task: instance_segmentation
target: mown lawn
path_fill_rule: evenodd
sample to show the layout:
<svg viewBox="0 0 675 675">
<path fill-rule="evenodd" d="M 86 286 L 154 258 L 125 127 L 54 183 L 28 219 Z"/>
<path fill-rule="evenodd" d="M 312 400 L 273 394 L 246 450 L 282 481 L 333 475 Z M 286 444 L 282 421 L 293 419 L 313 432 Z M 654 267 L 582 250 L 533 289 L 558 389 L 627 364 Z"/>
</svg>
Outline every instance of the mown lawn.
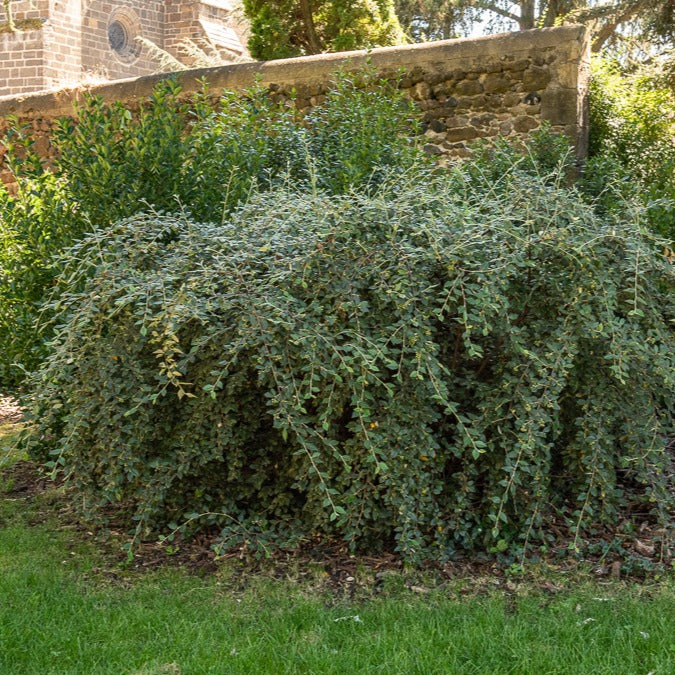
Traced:
<svg viewBox="0 0 675 675">
<path fill-rule="evenodd" d="M 242 585 L 239 571 L 234 577 L 231 564 L 225 564 L 215 573 L 199 577 L 171 567 L 143 573 L 124 569 L 102 556 L 87 533 L 59 528 L 58 511 L 64 500 L 54 488 L 33 496 L 17 496 L 5 478 L 0 500 L 0 673 L 12 675 L 23 673 L 462 673 L 613 673 L 669 674 L 675 672 L 675 584 L 669 579 L 656 579 L 639 584 L 620 581 L 600 583 L 559 575 L 550 593 L 533 581 L 504 584 L 495 580 L 456 580 L 441 586 L 409 589 L 404 574 L 392 573 L 377 593 L 358 577 L 354 583 L 364 590 L 353 598 L 325 587 L 318 572 L 280 581 L 259 572 Z"/>
</svg>

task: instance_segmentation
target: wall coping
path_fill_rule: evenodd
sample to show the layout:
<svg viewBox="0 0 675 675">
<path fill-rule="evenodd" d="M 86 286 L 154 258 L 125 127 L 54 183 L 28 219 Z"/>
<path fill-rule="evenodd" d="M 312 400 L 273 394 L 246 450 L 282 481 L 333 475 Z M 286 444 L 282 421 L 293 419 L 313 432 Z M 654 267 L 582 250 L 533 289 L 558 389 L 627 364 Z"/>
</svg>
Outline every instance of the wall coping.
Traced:
<svg viewBox="0 0 675 675">
<path fill-rule="evenodd" d="M 558 27 L 512 32 L 472 38 L 457 39 L 356 51 L 324 54 L 272 61 L 250 62 L 131 78 L 98 85 L 0 97 L 0 116 L 45 112 L 52 116 L 71 115 L 73 106 L 87 94 L 99 96 L 106 102 L 121 100 L 128 102 L 140 101 L 148 97 L 158 82 L 171 77 L 178 80 L 184 93 L 189 94 L 202 90 L 201 80 L 206 79 L 213 90 L 239 90 L 259 82 L 262 86 L 292 84 L 301 80 L 304 84 L 324 80 L 341 67 L 360 68 L 369 61 L 377 72 L 393 74 L 404 65 L 407 71 L 419 65 L 439 70 L 446 62 L 478 57 L 512 57 L 535 48 L 545 48 L 576 41 L 580 44 L 579 58 L 587 38 L 587 29 L 580 25 L 567 25 Z"/>
</svg>

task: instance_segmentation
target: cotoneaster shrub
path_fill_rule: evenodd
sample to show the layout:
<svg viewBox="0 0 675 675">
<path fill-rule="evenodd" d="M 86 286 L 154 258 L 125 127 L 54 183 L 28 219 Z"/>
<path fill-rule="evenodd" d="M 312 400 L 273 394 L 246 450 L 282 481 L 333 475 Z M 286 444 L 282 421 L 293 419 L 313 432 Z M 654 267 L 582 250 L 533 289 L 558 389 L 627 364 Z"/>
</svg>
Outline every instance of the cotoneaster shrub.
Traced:
<svg viewBox="0 0 675 675">
<path fill-rule="evenodd" d="M 30 131 L 15 125 L 6 137 L 8 163 L 20 189 L 12 195 L 0 184 L 0 387 L 20 385 L 26 370 L 33 370 L 45 356 L 50 327 L 48 314 L 38 306 L 52 291 L 61 253 L 85 232 L 110 226 L 118 220 L 148 210 L 189 213 L 195 219 L 219 222 L 250 195 L 291 181 L 298 189 L 314 184 L 334 193 L 358 189 L 366 192 L 377 187 L 388 173 L 402 171 L 421 161 L 420 151 L 411 140 L 416 130 L 412 103 L 404 101 L 397 87 L 367 70 L 357 74 L 339 74 L 324 104 L 303 120 L 294 109 L 272 100 L 262 88 L 224 95 L 215 103 L 206 90 L 186 102 L 177 83 L 170 79 L 159 84 L 150 98 L 133 113 L 121 103 L 106 104 L 99 98 L 87 98 L 72 117 L 57 122 L 50 139 L 56 154 L 51 166 L 45 166 L 33 149 L 35 140 Z"/>
<path fill-rule="evenodd" d="M 32 454 L 68 475 L 88 516 L 101 517 L 116 505 L 136 538 L 166 532 L 185 522 L 185 532 L 219 526 L 221 551 L 243 544 L 260 552 L 322 538 L 344 540 L 354 550 L 397 550 L 408 560 L 441 559 L 468 552 L 523 553 L 533 543 L 547 543 L 552 521 L 568 528 L 572 549 L 581 549 L 588 529 L 630 517 L 633 510 L 671 527 L 673 463 L 666 446 L 673 429 L 675 393 L 674 272 L 658 244 L 632 222 L 600 219 L 559 173 L 536 175 L 515 161 L 495 183 L 466 165 L 434 178 L 412 175 L 377 193 L 337 195 L 277 190 L 257 195 L 219 224 L 201 224 L 182 217 L 144 215 L 95 232 L 68 251 L 63 292 L 53 310 L 60 323 L 48 360 L 32 380 L 32 424 L 24 441 Z"/>
</svg>

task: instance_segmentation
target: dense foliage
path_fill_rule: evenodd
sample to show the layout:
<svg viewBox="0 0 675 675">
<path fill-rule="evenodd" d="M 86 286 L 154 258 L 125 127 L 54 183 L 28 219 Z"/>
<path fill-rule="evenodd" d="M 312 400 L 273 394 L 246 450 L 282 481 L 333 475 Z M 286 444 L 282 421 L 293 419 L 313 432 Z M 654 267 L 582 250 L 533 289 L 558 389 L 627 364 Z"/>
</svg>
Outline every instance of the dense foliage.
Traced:
<svg viewBox="0 0 675 675">
<path fill-rule="evenodd" d="M 594 59 L 590 95 L 590 155 L 583 187 L 592 193 L 599 195 L 602 206 L 608 212 L 617 211 L 621 214 L 625 211 L 626 201 L 637 200 L 646 206 L 645 220 L 652 229 L 675 242 L 675 96 L 672 91 L 656 86 L 650 77 L 638 74 L 631 76 L 622 73 L 618 64 L 607 59 Z"/>
<path fill-rule="evenodd" d="M 39 304 L 51 290 L 62 251 L 84 233 L 144 210 L 183 211 L 197 219 L 218 222 L 253 191 L 262 191 L 291 180 L 298 187 L 317 183 L 324 190 L 338 192 L 357 188 L 367 192 L 392 170 L 405 171 L 419 154 L 409 140 L 415 129 L 412 104 L 403 101 L 397 88 L 367 72 L 339 77 L 325 104 L 316 108 L 306 120 L 299 119 L 294 109 L 272 100 L 262 88 L 238 94 L 227 93 L 214 105 L 206 91 L 191 102 L 180 101 L 180 89 L 171 79 L 159 85 L 153 95 L 135 115 L 121 103 L 109 105 L 90 97 L 73 118 L 61 119 L 50 139 L 58 155 L 48 168 L 33 151 L 33 136 L 15 125 L 7 137 L 9 165 L 17 179 L 18 194 L 11 194 L 0 185 L 0 382 L 1 386 L 14 386 L 23 380 L 23 368 L 33 369 L 45 355 L 44 344 L 50 333 L 48 314 L 43 313 L 39 334 L 35 323 Z"/>
<path fill-rule="evenodd" d="M 266 60 L 291 57 L 333 51 L 347 51 L 362 48 L 400 44 L 406 40 L 393 8 L 392 0 L 278 0 L 272 2 L 259 0 L 243 0 L 244 11 L 251 23 L 248 47 L 252 57 Z"/>
<path fill-rule="evenodd" d="M 438 176 L 412 174 L 374 192 L 339 195 L 280 189 L 257 195 L 217 224 L 202 224 L 186 217 L 142 215 L 91 234 L 67 253 L 70 264 L 60 279 L 66 290 L 54 308 L 60 322 L 51 357 L 32 381 L 32 428 L 25 442 L 33 454 L 69 474 L 89 515 L 121 504 L 141 537 L 188 521 L 187 529 L 218 525 L 222 551 L 242 543 L 258 550 L 338 537 L 357 550 L 393 549 L 411 561 L 481 551 L 523 552 L 529 544 L 548 545 L 552 521 L 569 530 L 572 548 L 580 548 L 588 528 L 630 517 L 631 507 L 669 526 L 673 468 L 666 440 L 672 435 L 675 395 L 674 272 L 657 243 L 633 223 L 600 217 L 566 182 L 565 170 L 546 171 L 535 159 L 502 154 L 497 177 L 480 159 Z"/>
</svg>

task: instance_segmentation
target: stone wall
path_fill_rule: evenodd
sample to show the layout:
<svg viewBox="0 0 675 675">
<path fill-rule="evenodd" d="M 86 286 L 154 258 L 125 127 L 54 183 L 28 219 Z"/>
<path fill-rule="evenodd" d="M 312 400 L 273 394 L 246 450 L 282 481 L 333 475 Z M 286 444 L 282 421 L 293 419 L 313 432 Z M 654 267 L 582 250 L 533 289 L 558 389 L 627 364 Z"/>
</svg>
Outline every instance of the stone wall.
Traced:
<svg viewBox="0 0 675 675">
<path fill-rule="evenodd" d="M 240 90 L 257 82 L 269 88 L 275 97 L 294 97 L 298 107 L 304 108 L 320 103 L 338 69 L 357 69 L 368 63 L 384 77 L 393 78 L 419 105 L 425 130 L 426 150 L 433 154 L 459 157 L 468 155 L 470 141 L 502 135 L 522 137 L 546 121 L 555 130 L 566 134 L 581 158 L 587 151 L 588 34 L 582 26 L 565 26 L 470 39 L 445 41 L 338 54 L 330 54 L 267 62 L 252 62 L 214 68 L 184 71 L 173 75 L 180 80 L 185 97 L 200 90 L 202 78 L 208 82 L 212 91 Z M 48 135 L 49 124 L 56 117 L 72 114 L 73 103 L 82 98 L 83 90 L 63 91 L 29 96 L 0 99 L 0 139 L 4 120 L 11 114 L 33 127 L 37 134 Z M 148 96 L 162 76 L 144 77 L 94 87 L 90 90 L 107 101 L 122 100 L 132 108 Z"/>
<path fill-rule="evenodd" d="M 0 97 L 11 91 L 18 93 L 30 92 L 45 88 L 45 80 L 42 66 L 44 57 L 44 35 L 42 29 L 34 29 L 29 31 L 13 33 L 0 33 Z"/>
<path fill-rule="evenodd" d="M 166 23 L 163 47 L 170 53 L 177 56 L 178 50 L 178 45 L 185 35 L 189 35 L 198 29 L 198 18 L 194 4 L 188 4 L 174 0 L 167 0 L 165 9 L 166 15 Z"/>
</svg>

